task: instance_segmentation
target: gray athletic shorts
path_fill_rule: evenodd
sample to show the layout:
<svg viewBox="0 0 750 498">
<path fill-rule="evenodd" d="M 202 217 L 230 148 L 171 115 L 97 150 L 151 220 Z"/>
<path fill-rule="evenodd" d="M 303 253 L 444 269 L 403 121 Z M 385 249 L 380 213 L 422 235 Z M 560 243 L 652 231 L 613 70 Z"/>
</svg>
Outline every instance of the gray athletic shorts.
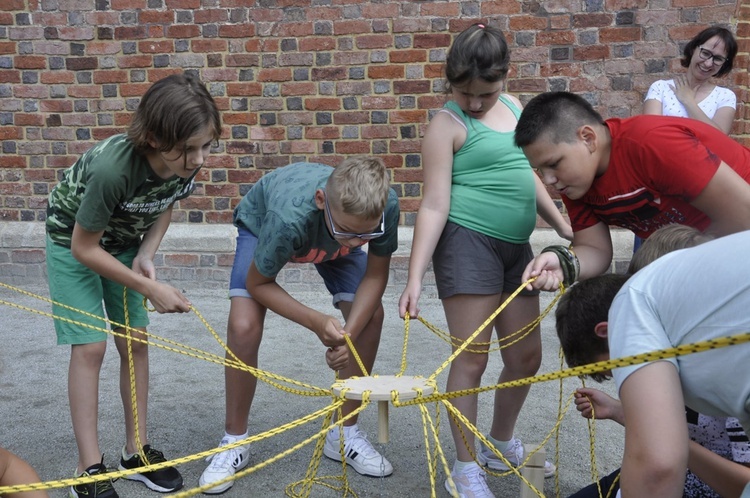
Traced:
<svg viewBox="0 0 750 498">
<path fill-rule="evenodd" d="M 433 255 L 433 266 L 439 298 L 443 299 L 460 294 L 475 294 L 484 295 L 514 292 L 521 284 L 521 278 L 524 270 L 533 257 L 533 253 L 530 244 L 515 244 L 496 239 L 448 221 L 443 231 Z M 528 291 L 525 289 L 519 294 L 526 296 L 539 295 L 539 290 Z"/>
</svg>

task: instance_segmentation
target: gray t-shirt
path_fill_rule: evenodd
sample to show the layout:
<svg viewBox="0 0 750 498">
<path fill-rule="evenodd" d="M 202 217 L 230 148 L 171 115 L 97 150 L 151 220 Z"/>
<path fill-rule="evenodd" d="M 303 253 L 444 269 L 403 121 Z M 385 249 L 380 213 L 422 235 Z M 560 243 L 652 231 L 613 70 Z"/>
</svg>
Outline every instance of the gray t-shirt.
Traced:
<svg viewBox="0 0 750 498">
<path fill-rule="evenodd" d="M 330 234 L 326 225 L 324 211 L 317 207 L 314 197 L 317 189 L 324 189 L 333 168 L 327 165 L 312 163 L 295 163 L 275 170 L 263 176 L 243 198 L 234 211 L 234 224 L 247 229 L 259 239 L 254 256 L 255 266 L 264 277 L 273 279 L 288 262 L 319 263 L 347 255 L 351 250 L 341 245 Z M 398 244 L 397 238 L 399 211 L 398 199 L 394 190 L 390 189 L 385 214 L 385 227 L 383 235 L 368 242 L 368 252 L 378 256 L 387 256 L 396 251 Z"/>
<path fill-rule="evenodd" d="M 694 248 L 673 252 L 658 259 L 632 277 L 616 296 L 609 313 L 609 336 L 610 357 L 616 358 L 743 333 L 750 332 L 750 268 L 747 263 L 750 252 L 750 230 L 710 241 Z M 677 365 L 686 405 L 698 412 L 711 415 L 737 417 L 747 432 L 750 427 L 750 342 L 665 360 Z M 630 374 L 644 366 L 644 364 L 615 369 L 613 373 L 618 389 Z"/>
</svg>

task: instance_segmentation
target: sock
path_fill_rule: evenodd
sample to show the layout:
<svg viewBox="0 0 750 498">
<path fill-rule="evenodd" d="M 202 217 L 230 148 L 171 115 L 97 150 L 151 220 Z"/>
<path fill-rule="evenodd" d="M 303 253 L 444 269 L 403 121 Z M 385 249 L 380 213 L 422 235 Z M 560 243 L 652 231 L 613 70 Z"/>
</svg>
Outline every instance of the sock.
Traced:
<svg viewBox="0 0 750 498">
<path fill-rule="evenodd" d="M 494 438 L 490 435 L 488 435 L 487 438 L 489 441 L 498 451 L 502 453 L 506 451 L 511 441 L 501 441 Z"/>
<path fill-rule="evenodd" d="M 464 473 L 473 466 L 477 466 L 476 462 L 472 461 L 468 462 L 458 461 L 460 460 L 455 460 L 453 468 L 453 473 L 456 474 Z"/>
<path fill-rule="evenodd" d="M 338 439 L 340 434 L 343 433 L 344 440 L 350 437 L 352 433 L 357 431 L 358 427 L 356 423 L 351 426 L 343 426 L 343 431 L 337 426 L 329 430 L 329 435 L 333 438 Z"/>
<path fill-rule="evenodd" d="M 122 450 L 122 456 L 125 461 L 129 460 L 139 453 L 137 453 L 129 454 L 126 449 L 126 446 L 124 446 Z"/>
<path fill-rule="evenodd" d="M 225 431 L 225 435 L 223 439 L 227 439 L 229 443 L 237 442 L 236 441 L 247 438 L 249 435 L 248 431 L 246 430 L 244 434 L 236 435 L 231 434 Z"/>
</svg>

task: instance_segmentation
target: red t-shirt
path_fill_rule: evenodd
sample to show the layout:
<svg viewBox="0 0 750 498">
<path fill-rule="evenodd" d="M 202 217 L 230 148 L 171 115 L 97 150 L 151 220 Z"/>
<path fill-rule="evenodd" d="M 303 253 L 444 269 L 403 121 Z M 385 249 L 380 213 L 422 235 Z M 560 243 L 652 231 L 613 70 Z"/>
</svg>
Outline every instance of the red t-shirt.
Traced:
<svg viewBox="0 0 750 498">
<path fill-rule="evenodd" d="M 611 135 L 611 154 L 606 173 L 595 179 L 590 189 L 581 199 L 573 200 L 563 197 L 574 231 L 579 231 L 601 222 L 629 229 L 639 236 L 645 238 L 662 226 L 678 222 L 704 231 L 709 225 L 711 219 L 690 204 L 705 188 L 723 160 L 750 184 L 750 151 L 714 127 L 692 119 L 650 115 L 640 115 L 625 119 L 613 118 L 606 121 Z"/>
</svg>

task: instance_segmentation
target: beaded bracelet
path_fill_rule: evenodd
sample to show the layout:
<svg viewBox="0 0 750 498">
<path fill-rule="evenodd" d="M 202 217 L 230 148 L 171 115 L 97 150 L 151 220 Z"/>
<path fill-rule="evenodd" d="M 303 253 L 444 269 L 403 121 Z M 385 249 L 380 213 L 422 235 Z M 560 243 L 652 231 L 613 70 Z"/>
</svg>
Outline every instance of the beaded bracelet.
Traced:
<svg viewBox="0 0 750 498">
<path fill-rule="evenodd" d="M 563 283 L 566 287 L 572 285 L 578 278 L 580 271 L 580 264 L 578 259 L 574 252 L 570 248 L 560 245 L 553 245 L 545 248 L 541 251 L 542 253 L 547 252 L 555 253 L 558 257 L 563 275 Z"/>
</svg>

